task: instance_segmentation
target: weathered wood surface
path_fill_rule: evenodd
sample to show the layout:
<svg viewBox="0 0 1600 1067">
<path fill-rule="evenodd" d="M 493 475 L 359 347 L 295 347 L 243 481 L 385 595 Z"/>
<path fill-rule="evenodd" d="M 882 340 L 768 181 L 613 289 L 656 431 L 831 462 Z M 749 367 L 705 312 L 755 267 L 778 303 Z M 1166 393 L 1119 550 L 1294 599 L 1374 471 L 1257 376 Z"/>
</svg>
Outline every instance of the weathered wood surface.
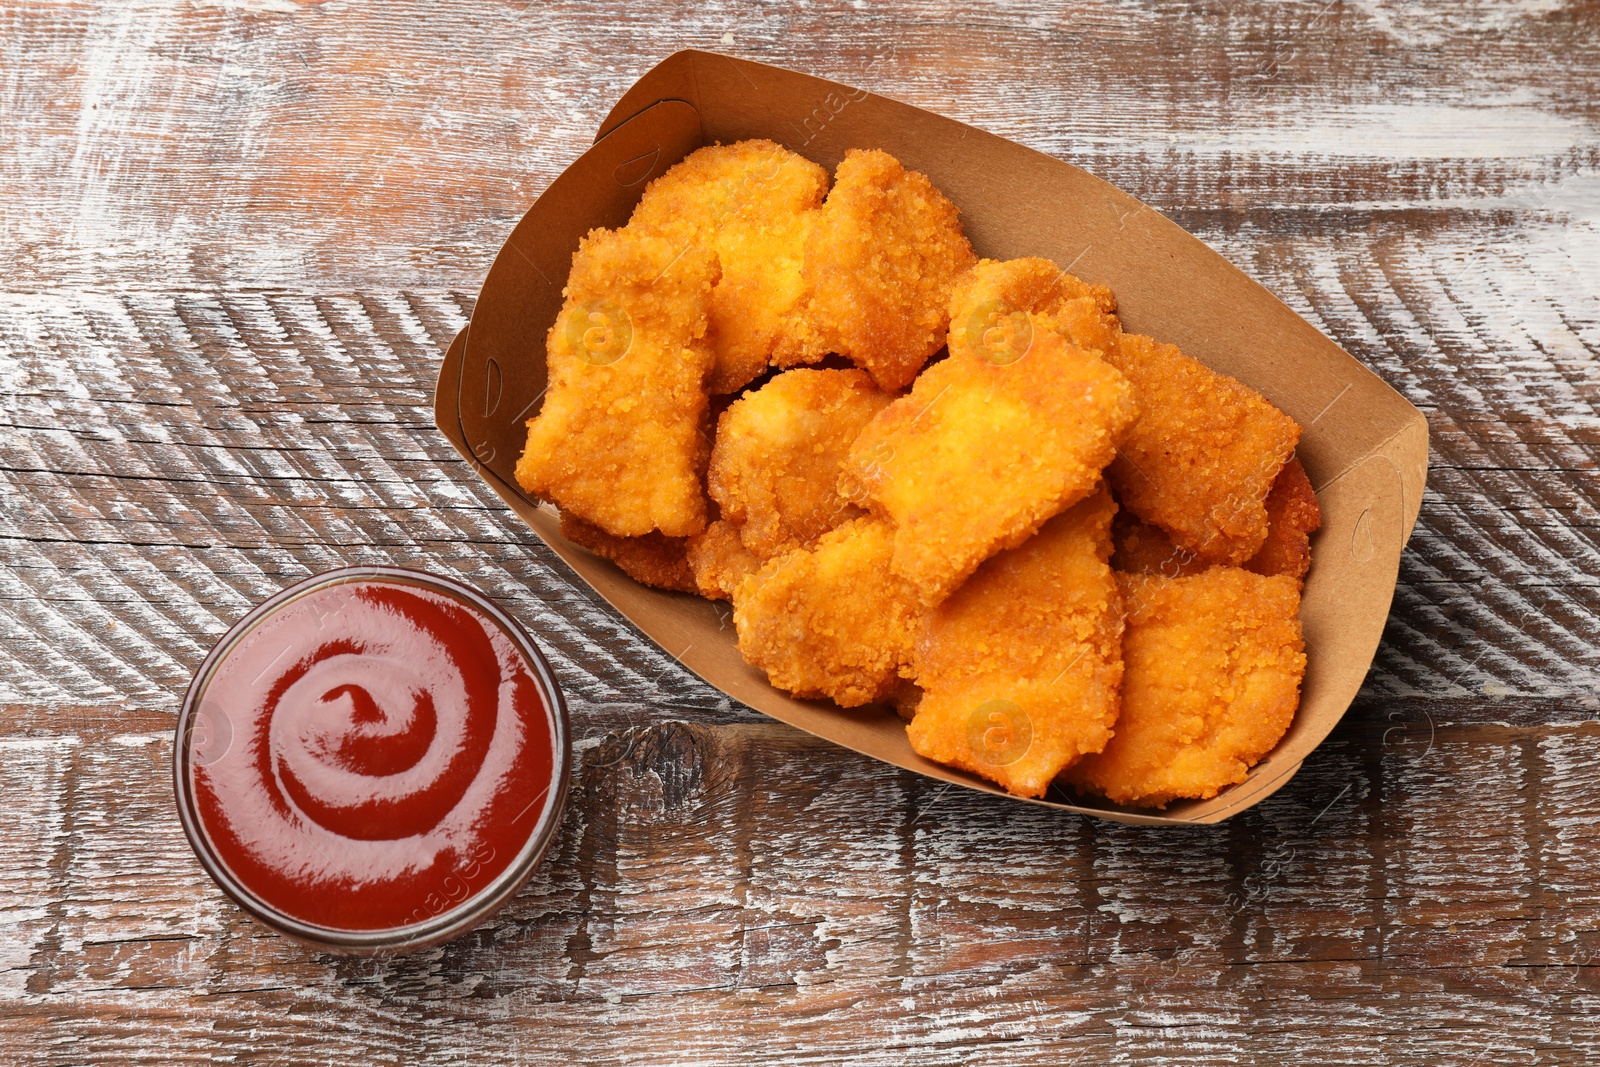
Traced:
<svg viewBox="0 0 1600 1067">
<path fill-rule="evenodd" d="M 937 4 L 784 7 L 542 4 L 24 3 L 0 1 L 0 963 L 0 1058 L 16 1063 L 1029 1062 L 1600 1062 L 1600 193 L 1600 9 L 1591 3 L 1086 4 L 1054 9 Z M 1284 793 L 1221 828 L 1157 833 L 1075 819 L 940 787 L 833 750 L 730 704 L 638 638 L 539 549 L 430 428 L 432 372 L 502 238 L 534 195 L 582 148 L 616 96 L 658 57 L 693 45 L 835 76 L 961 118 L 1087 167 L 1149 201 L 1223 251 L 1428 411 L 1435 449 L 1430 488 L 1374 671 L 1347 721 Z M 348 561 L 417 564 L 478 584 L 541 635 L 570 694 L 583 766 L 557 850 L 538 879 L 491 927 L 444 949 L 402 961 L 343 962 L 305 952 L 253 926 L 203 879 L 172 814 L 167 771 L 176 698 L 211 641 L 253 601 L 306 574 Z"/>
</svg>

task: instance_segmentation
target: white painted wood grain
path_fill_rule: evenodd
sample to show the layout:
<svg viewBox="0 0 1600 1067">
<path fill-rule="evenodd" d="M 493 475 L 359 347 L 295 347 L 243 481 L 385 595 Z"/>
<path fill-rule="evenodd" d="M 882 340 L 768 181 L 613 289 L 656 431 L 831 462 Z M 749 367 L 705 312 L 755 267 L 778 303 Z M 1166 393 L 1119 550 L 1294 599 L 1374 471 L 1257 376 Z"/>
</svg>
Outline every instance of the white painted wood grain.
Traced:
<svg viewBox="0 0 1600 1067">
<path fill-rule="evenodd" d="M 1555 921 L 1529 898 L 1530 885 L 1595 906 L 1587 823 L 1553 821 L 1550 834 L 1534 804 L 1517 802 L 1524 780 L 1551 783 L 1550 796 L 1592 803 L 1590 761 L 1571 758 L 1596 740 L 1593 725 L 1495 733 L 1444 730 L 1426 746 L 1345 730 L 1300 791 L 1276 796 L 1239 824 L 1168 833 L 1086 822 L 935 785 L 851 755 L 819 761 L 811 741 L 781 726 L 658 726 L 585 748 L 576 797 L 549 865 L 490 928 L 451 946 L 397 961 L 340 961 L 315 956 L 259 931 L 213 890 L 196 891 L 194 863 L 165 814 L 163 717 L 111 712 L 80 716 L 66 741 L 0 746 L 6 774 L 53 760 L 57 789 L 43 798 L 55 885 L 43 909 L 2 927 L 11 1013 L 73 1002 L 83 1014 L 39 1017 L 76 1063 L 116 1063 L 148 1053 L 150 1027 L 170 1027 L 169 1063 L 273 1049 L 300 1063 L 356 1054 L 383 1061 L 545 1062 L 579 1050 L 585 1062 L 622 1063 L 660 1052 L 675 1062 L 730 1063 L 759 1059 L 962 1062 L 977 1051 L 1006 1064 L 1083 1057 L 1201 1064 L 1292 1047 L 1307 1063 L 1530 1058 L 1534 1045 L 1575 1051 L 1600 993 L 1571 962 L 1592 944 L 1566 911 Z M 1409 823 L 1404 833 L 1371 834 L 1373 823 Z M 1403 998 L 1383 993 L 1409 967 Z M 70 1044 L 83 1025 L 94 1041 Z"/>
</svg>

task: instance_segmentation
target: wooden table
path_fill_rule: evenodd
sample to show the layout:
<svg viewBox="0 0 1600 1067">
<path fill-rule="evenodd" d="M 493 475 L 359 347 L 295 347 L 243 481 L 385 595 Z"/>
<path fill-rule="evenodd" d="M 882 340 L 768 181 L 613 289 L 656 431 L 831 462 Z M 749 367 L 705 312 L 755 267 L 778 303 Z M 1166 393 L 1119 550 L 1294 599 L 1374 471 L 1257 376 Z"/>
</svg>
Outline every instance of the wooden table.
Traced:
<svg viewBox="0 0 1600 1067">
<path fill-rule="evenodd" d="M 1583 1063 L 1600 1061 L 1600 472 L 1600 10 L 1593 4 L 1278 3 L 985 8 L 952 2 L 774 7 L 491 3 L 34 2 L 0 1 L 0 597 L 0 1060 L 24 1064 L 709 1063 Z M 1245 816 L 1206 830 L 1152 833 L 932 786 L 766 721 L 696 681 L 577 584 L 455 457 L 430 422 L 433 373 L 505 234 L 638 74 L 675 49 L 692 45 L 821 73 L 969 121 L 1076 163 L 1146 199 L 1237 262 L 1428 411 L 1433 435 L 1432 480 L 1376 665 L 1348 719 L 1287 789 Z M 254 601 L 311 572 L 358 561 L 423 566 L 479 585 L 543 638 L 571 700 L 581 762 L 558 847 L 535 881 L 489 928 L 419 957 L 365 963 L 311 954 L 251 923 L 203 877 L 173 816 L 168 767 L 177 698 L 210 643 Z"/>
</svg>

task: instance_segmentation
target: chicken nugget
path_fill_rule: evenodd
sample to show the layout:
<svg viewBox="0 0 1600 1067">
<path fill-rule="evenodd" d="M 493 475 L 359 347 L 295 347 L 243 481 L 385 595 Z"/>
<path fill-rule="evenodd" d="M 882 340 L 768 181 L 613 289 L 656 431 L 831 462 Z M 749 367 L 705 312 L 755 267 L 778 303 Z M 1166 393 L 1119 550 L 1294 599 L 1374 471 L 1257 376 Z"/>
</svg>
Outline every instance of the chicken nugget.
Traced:
<svg viewBox="0 0 1600 1067">
<path fill-rule="evenodd" d="M 1021 796 L 1042 797 L 1057 774 L 1088 753 L 1100 752 L 1110 738 L 1120 704 L 1122 609 L 1116 581 L 1106 561 L 1111 551 L 1110 527 L 1116 506 L 1105 488 L 1047 522 L 1035 537 L 986 561 L 961 588 L 931 612 L 917 647 L 915 675 L 924 692 L 907 732 L 913 748 L 924 757 L 970 770 Z"/>
<path fill-rule="evenodd" d="M 1066 771 L 1065 780 L 1121 804 L 1160 808 L 1177 798 L 1205 799 L 1245 779 L 1250 768 L 1275 746 L 1293 721 L 1306 662 L 1298 611 L 1299 593 L 1296 581 L 1288 576 L 1264 577 L 1239 568 L 1216 566 L 1198 574 L 1173 579 L 1145 575 L 1119 576 L 1127 612 L 1123 649 L 1122 712 L 1109 745 Z"/>
<path fill-rule="evenodd" d="M 835 172 L 835 182 L 806 238 L 804 272 L 807 289 L 803 328 L 791 334 L 775 353 L 774 361 L 782 366 L 813 362 L 830 353 L 841 354 L 870 373 L 884 391 L 903 389 L 945 341 L 951 290 L 956 278 L 973 263 L 973 254 L 959 221 L 957 208 L 922 174 L 906 170 L 891 156 L 879 150 L 849 150 Z"/>
<path fill-rule="evenodd" d="M 697 593 L 709 599 L 731 601 L 741 582 L 758 571 L 764 561 L 745 548 L 738 525 L 724 519 L 710 522 L 703 532 L 686 539 L 686 555 Z"/>
<path fill-rule="evenodd" d="M 1013 362 L 993 363 L 959 351 L 920 374 L 911 393 L 888 406 L 862 432 L 853 445 L 846 474 L 848 492 L 895 522 L 893 570 L 916 586 L 926 605 L 936 605 L 994 552 L 1022 543 L 1048 518 L 1092 493 L 1114 454 L 1114 445 L 1136 414 L 1131 387 L 1113 367 L 1048 331 L 1038 331 L 1024 353 Z"/>
<path fill-rule="evenodd" d="M 748 383 L 768 365 L 779 338 L 800 328 L 793 322 L 805 288 L 802 273 L 806 233 L 828 188 L 828 172 L 822 167 L 767 139 L 701 147 L 651 183 L 629 221 L 628 230 L 665 237 L 679 247 L 715 250 L 723 272 L 713 292 L 708 335 L 717 360 L 706 386 L 712 393 L 732 393 Z"/>
<path fill-rule="evenodd" d="M 951 349 L 1024 351 L 1038 329 L 1053 330 L 1081 348 L 1096 351 L 1126 376 L 1133 387 L 1140 415 L 1121 443 L 1109 477 L 1122 507 L 1163 529 L 1179 549 L 1210 563 L 1240 564 L 1259 551 L 1269 528 L 1264 499 L 1299 437 L 1300 428 L 1253 389 L 1184 355 L 1177 347 L 1121 330 L 1110 291 L 1060 271 L 1051 261 L 1036 258 L 998 262 L 985 260 L 959 282 L 954 303 L 964 301 L 968 310 L 952 315 Z"/>
<path fill-rule="evenodd" d="M 774 685 L 801 697 L 828 697 L 844 707 L 890 701 L 899 693 L 901 678 L 910 671 L 913 646 L 924 616 L 913 589 L 889 570 L 894 537 L 889 526 L 880 519 L 866 515 L 825 534 L 812 549 L 797 549 L 768 561 L 756 575 L 743 581 L 734 594 L 734 615 L 740 651 L 748 662 L 764 670 Z"/>
<path fill-rule="evenodd" d="M 1265 498 L 1298 440 L 1301 428 L 1256 391 L 1229 376 L 1214 372 L 1175 347 L 1141 335 L 1121 333 L 1105 357 L 1134 384 L 1141 414 L 1120 445 L 1118 457 L 1107 474 L 1120 502 L 1131 512 L 1165 530 L 1176 544 L 1213 563 L 1240 564 L 1256 554 L 1266 539 L 1268 524 Z"/>
<path fill-rule="evenodd" d="M 1286 575 L 1302 581 L 1311 565 L 1310 534 L 1321 527 L 1321 512 L 1314 490 L 1298 457 L 1291 457 L 1274 482 L 1265 502 L 1269 523 L 1267 536 L 1260 550 L 1244 565 L 1247 570 L 1264 575 Z"/>
<path fill-rule="evenodd" d="M 574 515 L 562 513 L 559 532 L 568 540 L 614 563 L 626 574 L 645 585 L 675 591 L 698 593 L 699 588 L 686 557 L 687 541 L 682 538 L 671 538 L 655 532 L 636 537 L 618 537 Z"/>
<path fill-rule="evenodd" d="M 865 512 L 841 496 L 838 481 L 850 447 L 864 426 L 893 399 L 877 389 L 865 371 L 797 369 L 784 372 L 737 400 L 719 420 L 708 476 L 708 490 L 725 517 L 738 525 L 745 545 L 763 561 L 790 549 L 812 546 L 822 534 Z"/>
<path fill-rule="evenodd" d="M 573 259 L 563 307 L 547 338 L 548 387 L 541 410 L 528 423 L 527 444 L 515 471 L 521 487 L 616 536 L 632 537 L 658 530 L 669 537 L 686 537 L 704 528 L 706 516 L 700 473 L 707 446 L 699 429 L 708 404 L 703 386 L 713 360 L 705 335 L 712 288 L 719 274 L 714 253 L 676 249 L 667 239 L 596 228 L 585 237 Z"/>
<path fill-rule="evenodd" d="M 1259 552 L 1243 565 L 1249 571 L 1268 576 L 1284 574 L 1302 582 L 1311 564 L 1309 535 L 1321 526 L 1321 513 L 1315 494 L 1299 460 L 1293 456 L 1277 477 L 1265 502 L 1268 518 L 1268 534 Z M 1214 564 L 1193 552 L 1176 546 L 1164 531 L 1125 512 L 1119 514 L 1114 525 L 1115 552 L 1112 563 L 1116 571 L 1178 577 L 1206 570 Z"/>
<path fill-rule="evenodd" d="M 996 362 L 1010 362 L 1027 352 L 1036 328 L 1060 332 L 1079 347 L 1103 353 L 1113 341 L 1116 326 L 1114 297 L 1107 287 L 1091 285 L 1064 271 L 1049 259 L 1030 257 L 1006 261 L 982 260 L 956 280 L 951 301 L 950 350 Z M 1074 327 L 1069 332 L 1062 323 L 1065 319 Z"/>
</svg>

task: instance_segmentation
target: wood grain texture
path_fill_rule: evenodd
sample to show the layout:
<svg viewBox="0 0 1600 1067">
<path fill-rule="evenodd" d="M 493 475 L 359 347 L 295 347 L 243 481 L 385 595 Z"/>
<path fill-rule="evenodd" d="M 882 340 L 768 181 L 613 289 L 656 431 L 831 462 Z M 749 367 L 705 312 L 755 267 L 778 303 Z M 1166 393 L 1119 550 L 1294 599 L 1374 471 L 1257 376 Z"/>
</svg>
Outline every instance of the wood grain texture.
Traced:
<svg viewBox="0 0 1600 1067">
<path fill-rule="evenodd" d="M 0 1014 L 1 1059 L 25 1064 L 682 1062 L 1583 1063 L 1600 1060 L 1600 771 L 1600 9 L 1592 3 L 1214 3 L 697 5 L 132 0 L 121 4 L 0 0 Z M 1434 452 L 1429 490 L 1374 669 L 1347 721 L 1282 794 L 1223 827 L 1159 833 L 1069 818 L 930 784 L 772 725 L 699 683 L 610 612 L 538 546 L 431 429 L 431 379 L 504 235 L 641 72 L 678 47 L 712 48 L 838 78 L 962 119 L 1080 165 L 1138 195 L 1226 254 L 1428 412 Z M 419 565 L 482 587 L 540 636 L 571 699 L 582 764 L 556 855 L 497 922 L 457 943 L 410 959 L 353 963 L 310 954 L 256 928 L 206 882 L 173 817 L 167 773 L 176 700 L 207 647 L 250 603 L 309 573 L 354 561 Z"/>
</svg>

